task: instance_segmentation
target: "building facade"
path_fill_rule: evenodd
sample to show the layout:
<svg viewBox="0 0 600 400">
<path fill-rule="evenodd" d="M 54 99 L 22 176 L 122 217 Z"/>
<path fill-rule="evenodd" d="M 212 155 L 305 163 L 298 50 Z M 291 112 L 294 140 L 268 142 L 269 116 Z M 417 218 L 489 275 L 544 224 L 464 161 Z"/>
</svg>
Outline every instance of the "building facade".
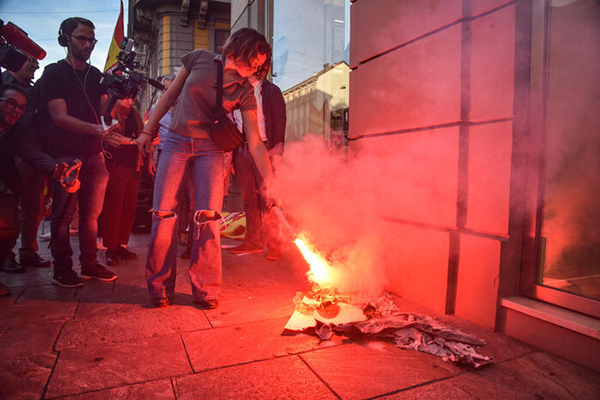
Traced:
<svg viewBox="0 0 600 400">
<path fill-rule="evenodd" d="M 595 0 L 337 0 L 231 0 L 231 31 L 248 26 L 263 32 L 273 45 L 273 81 L 285 91 L 290 109 L 288 139 L 296 139 L 331 118 L 322 106 L 297 118 L 295 101 L 305 101 L 298 93 L 313 86 L 324 65 L 349 65 L 348 108 L 343 121 L 349 125 L 346 144 L 349 160 L 367 160 L 385 183 L 364 194 L 364 209 L 377 210 L 358 229 L 367 229 L 375 220 L 388 239 L 377 242 L 380 269 L 385 272 L 388 290 L 433 309 L 464 318 L 484 327 L 504 333 L 591 368 L 600 371 L 600 221 L 598 210 L 600 127 L 598 108 L 600 85 L 596 68 L 600 60 L 600 4 Z M 351 183 L 361 182 L 366 189 L 375 176 L 357 176 Z M 154 57 L 154 69 L 164 58 Z"/>
</svg>

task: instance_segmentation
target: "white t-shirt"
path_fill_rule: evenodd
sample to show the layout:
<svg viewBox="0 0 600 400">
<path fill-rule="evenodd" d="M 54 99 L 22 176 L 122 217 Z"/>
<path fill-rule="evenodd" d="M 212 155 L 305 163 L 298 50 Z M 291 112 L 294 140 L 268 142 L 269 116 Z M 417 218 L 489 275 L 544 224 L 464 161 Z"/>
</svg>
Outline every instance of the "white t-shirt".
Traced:
<svg viewBox="0 0 600 400">
<path fill-rule="evenodd" d="M 257 105 L 257 115 L 258 125 L 260 137 L 262 141 L 267 141 L 265 122 L 264 113 L 263 114 L 262 93 L 261 94 L 262 87 L 262 80 L 256 80 L 251 83 L 254 88 L 254 94 L 256 99 Z M 239 110 L 234 110 L 234 116 L 237 127 L 242 132 L 243 123 L 241 111 Z"/>
</svg>

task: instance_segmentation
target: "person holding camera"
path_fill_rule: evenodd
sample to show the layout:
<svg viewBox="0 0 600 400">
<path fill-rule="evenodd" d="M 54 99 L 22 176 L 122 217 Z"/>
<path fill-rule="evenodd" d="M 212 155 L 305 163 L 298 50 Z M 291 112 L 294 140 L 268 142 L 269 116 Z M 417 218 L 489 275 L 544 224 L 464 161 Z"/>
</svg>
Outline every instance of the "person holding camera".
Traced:
<svg viewBox="0 0 600 400">
<path fill-rule="evenodd" d="M 69 225 L 73 217 L 77 202 L 79 207 L 79 237 L 81 278 L 112 281 L 118 277 L 97 261 L 97 226 L 104 199 L 108 176 L 103 153 L 103 142 L 115 146 L 129 141 L 101 123 L 101 112 L 107 100 L 107 90 L 100 82 L 103 73 L 87 63 L 97 41 L 94 34 L 94 25 L 90 20 L 72 16 L 61 23 L 58 34 L 58 42 L 67 52 L 65 59 L 47 66 L 42 76 L 36 83 L 39 88 L 40 103 L 49 116 L 45 130 L 48 137 L 50 155 L 62 161 L 78 159 L 84 162 L 80 172 L 81 189 L 76 193 L 69 193 L 62 187 L 53 182 L 53 209 L 51 217 L 51 249 L 54 271 L 52 282 L 60 286 L 71 288 L 82 286 L 82 279 L 73 271 L 72 249 L 70 244 Z"/>
<path fill-rule="evenodd" d="M 203 50 L 194 50 L 181 57 L 183 66 L 170 87 L 161 98 L 140 137 L 137 144 L 142 148 L 152 139 L 157 123 L 177 99 L 167 138 L 162 144 L 162 151 L 157 167 L 154 191 L 152 225 L 146 268 L 146 280 L 151 298 L 156 307 L 168 306 L 174 293 L 176 277 L 177 242 L 175 232 L 178 218 L 176 194 L 182 184 L 186 167 L 190 165 L 192 174 L 194 205 L 194 224 L 193 241 L 189 272 L 194 300 L 203 309 L 217 308 L 222 280 L 220 234 L 221 209 L 223 200 L 224 152 L 211 139 L 209 132 L 216 104 L 216 87 L 218 63 L 223 66 L 223 105 L 228 113 L 237 108 L 241 109 L 250 151 L 262 176 L 268 181 L 271 171 L 271 167 L 266 150 L 258 134 L 256 103 L 252 86 L 246 78 L 260 69 L 269 65 L 272 51 L 264 36 L 252 28 L 242 28 L 231 35 L 223 45 L 223 56 Z"/>
<path fill-rule="evenodd" d="M 29 163 L 43 174 L 53 176 L 69 193 L 78 190 L 78 180 L 75 174 L 68 184 L 65 180 L 70 167 L 65 163 L 58 163 L 52 158 L 35 147 L 28 133 L 20 123 L 21 118 L 27 106 L 26 93 L 22 87 L 12 84 L 3 84 L 0 89 L 0 265 L 5 272 L 13 272 L 7 270 L 15 267 L 16 262 L 12 250 L 16 243 L 19 232 L 19 198 L 26 185 L 18 173 L 15 161 L 16 156 Z M 10 294 L 10 290 L 0 283 L 0 295 Z"/>
<path fill-rule="evenodd" d="M 39 267 L 44 268 L 52 266 L 50 262 L 41 258 L 38 254 L 38 245 L 37 240 L 38 230 L 43 214 L 44 190 L 47 184 L 47 178 L 27 163 L 17 157 L 16 163 L 21 179 L 28 183 L 23 188 L 20 198 L 20 226 L 21 246 L 19 250 L 19 263 L 12 263 L 6 266 L 4 271 L 10 273 L 26 273 L 25 267 Z M 7 84 L 15 84 L 25 89 L 30 105 L 30 91 L 35 72 L 39 67 L 38 60 L 29 55 L 18 71 L 5 70 L 2 74 L 2 83 Z M 37 147 L 42 149 L 42 144 L 36 140 Z M 26 128 L 29 123 L 25 123 Z"/>
</svg>

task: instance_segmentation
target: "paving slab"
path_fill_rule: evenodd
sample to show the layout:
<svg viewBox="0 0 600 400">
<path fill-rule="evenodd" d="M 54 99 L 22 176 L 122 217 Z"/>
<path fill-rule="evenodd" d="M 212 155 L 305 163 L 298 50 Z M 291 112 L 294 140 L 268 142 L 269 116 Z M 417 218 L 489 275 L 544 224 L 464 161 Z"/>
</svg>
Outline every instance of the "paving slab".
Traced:
<svg viewBox="0 0 600 400">
<path fill-rule="evenodd" d="M 96 390 L 109 389 L 136 383 L 141 383 L 151 380 L 188 374 L 192 373 L 180 335 L 163 336 L 163 337 L 138 340 L 132 342 L 67 349 L 61 351 L 48 386 L 46 397 L 54 397 L 78 394 Z"/>
<path fill-rule="evenodd" d="M 321 342 L 316 336 L 302 334 L 281 336 L 288 318 L 275 319 L 250 323 L 230 325 L 225 327 L 202 331 L 186 333 L 182 335 L 189 358 L 195 372 L 256 361 L 269 359 L 340 344 L 340 340 L 325 341 Z"/>
<path fill-rule="evenodd" d="M 541 352 L 535 352 L 530 354 L 500 363 L 491 364 L 479 370 L 455 378 L 453 382 L 461 387 L 469 393 L 479 398 L 503 398 L 507 399 L 516 398 L 561 399 L 600 399 L 600 377 L 597 373 L 563 359 Z"/>
<path fill-rule="evenodd" d="M 344 345 L 304 353 L 300 355 L 310 368 L 340 396 L 345 399 L 361 399 L 388 394 L 398 390 L 406 388 L 451 376 L 451 372 L 447 369 L 441 367 L 436 357 L 414 351 L 403 350 L 390 343 L 378 343 L 374 346 L 351 343 Z"/>
<path fill-rule="evenodd" d="M 51 321 L 41 320 L 43 321 L 32 321 L 26 324 L 10 326 L 0 337 L 0 351 L 1 357 L 7 358 L 12 357 L 27 357 L 33 354 L 47 353 L 49 354 L 53 351 L 53 347 L 63 325 L 64 321 L 51 320 Z"/>
<path fill-rule="evenodd" d="M 206 313 L 212 325 L 216 327 L 242 323 L 256 321 L 286 317 L 290 317 L 294 310 L 294 306 L 293 299 L 296 293 L 291 291 L 285 293 L 265 294 L 254 296 L 242 296 L 232 290 L 228 292 L 223 292 L 219 299 L 219 308 L 212 310 L 207 310 Z"/>
<path fill-rule="evenodd" d="M 145 399 L 162 400 L 174 400 L 176 399 L 173 387 L 170 379 L 162 379 L 145 383 L 128 385 L 111 389 L 95 391 L 71 396 L 61 397 L 62 400 L 72 400 L 76 399 L 89 400 L 107 400 L 105 399 L 116 400 Z"/>
<path fill-rule="evenodd" d="M 226 368 L 217 369 L 174 379 L 177 399 L 181 400 L 210 398 L 215 399 L 290 399 L 298 398 L 311 399 L 338 399 L 319 378 L 296 356 L 279 358 Z"/>
<path fill-rule="evenodd" d="M 41 399 L 44 392 L 44 389 L 51 374 L 56 360 L 56 354 L 33 354 L 26 357 L 0 357 L 0 398 L 5 399 Z"/>
<path fill-rule="evenodd" d="M 399 391 L 395 393 L 380 397 L 384 399 L 390 400 L 393 399 L 413 400 L 430 399 L 459 400 L 480 399 L 470 394 L 457 385 L 453 384 L 451 380 L 443 380 Z M 487 397 L 484 399 L 492 399 L 497 397 Z"/>
<path fill-rule="evenodd" d="M 107 314 L 87 314 L 83 316 L 79 315 L 66 323 L 56 344 L 56 351 L 72 348 L 78 348 L 86 346 L 99 346 L 114 343 L 126 342 L 161 336 L 167 336 L 182 332 L 186 332 L 210 329 L 211 325 L 203 311 L 191 306 L 174 306 L 167 308 L 145 308 L 138 305 L 126 311 Z M 89 307 L 95 306 L 90 302 Z"/>
</svg>

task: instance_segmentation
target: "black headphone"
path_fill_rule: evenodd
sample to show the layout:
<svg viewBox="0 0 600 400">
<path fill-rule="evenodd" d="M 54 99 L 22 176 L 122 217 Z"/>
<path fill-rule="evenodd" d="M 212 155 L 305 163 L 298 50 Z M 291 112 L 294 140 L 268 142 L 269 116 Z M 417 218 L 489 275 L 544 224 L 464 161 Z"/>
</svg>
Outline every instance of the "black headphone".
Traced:
<svg viewBox="0 0 600 400">
<path fill-rule="evenodd" d="M 60 26 L 59 28 L 58 35 L 58 42 L 60 46 L 64 47 L 68 47 L 69 43 L 68 37 L 64 32 L 64 26 L 70 18 L 68 19 L 63 21 Z"/>
</svg>

